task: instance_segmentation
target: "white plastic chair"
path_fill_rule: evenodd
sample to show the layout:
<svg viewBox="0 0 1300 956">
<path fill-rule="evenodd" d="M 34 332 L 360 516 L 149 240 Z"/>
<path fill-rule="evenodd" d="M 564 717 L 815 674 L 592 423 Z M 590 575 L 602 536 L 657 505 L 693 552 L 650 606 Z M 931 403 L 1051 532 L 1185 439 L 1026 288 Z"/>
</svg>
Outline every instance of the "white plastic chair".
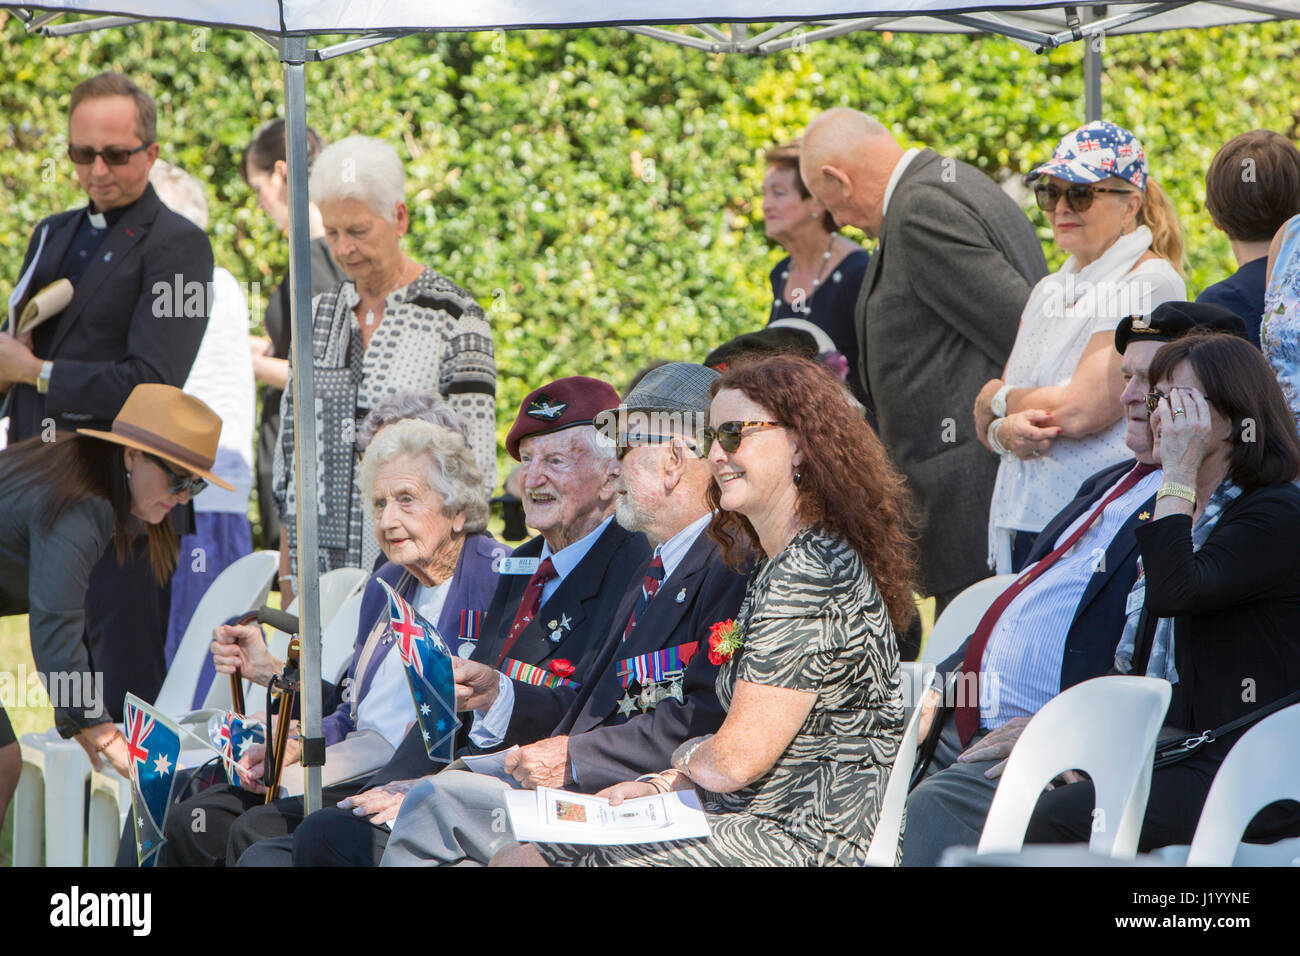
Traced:
<svg viewBox="0 0 1300 956">
<path fill-rule="evenodd" d="M 155 703 L 156 709 L 169 716 L 179 716 L 189 711 L 202 667 L 210 652 L 213 630 L 229 618 L 260 606 L 265 602 L 278 566 L 278 552 L 263 550 L 242 557 L 223 570 L 202 596 L 187 626 Z"/>
<path fill-rule="evenodd" d="M 337 684 L 344 678 L 353 657 L 363 595 L 361 591 L 357 591 L 346 600 L 323 630 L 322 637 L 321 672 L 322 677 Z"/>
<path fill-rule="evenodd" d="M 979 841 L 978 854 L 1020 852 L 1026 828 L 1045 785 L 1065 770 L 1079 769 L 1089 773 L 1095 788 L 1094 824 L 1088 848 L 1093 852 L 1123 859 L 1134 859 L 1149 791 L 1156 739 L 1172 693 L 1167 681 L 1144 677 L 1112 676 L 1091 679 L 1069 688 L 1043 706 L 1024 729 L 1004 769 Z"/>
<path fill-rule="evenodd" d="M 987 578 L 969 586 L 954 598 L 936 620 L 922 650 L 920 661 L 934 663 L 941 663 L 954 653 L 965 639 L 973 633 L 984 614 L 1000 594 L 1016 579 L 1017 575 L 1006 574 Z"/>
<path fill-rule="evenodd" d="M 934 668 L 930 665 L 917 662 L 903 664 L 905 702 L 910 713 L 901 742 L 888 778 L 879 816 L 864 862 L 866 866 L 891 867 L 895 865 L 898 847 L 902 834 L 904 809 L 917 751 L 920 714 L 919 702 Z M 912 699 L 907 701 L 910 692 Z"/>
<path fill-rule="evenodd" d="M 1300 800 L 1300 766 L 1294 759 L 1296 743 L 1300 738 L 1300 705 L 1293 705 L 1268 716 L 1249 728 L 1233 746 L 1214 777 L 1186 858 L 1187 866 L 1227 866 L 1242 858 L 1242 865 L 1287 865 L 1300 855 L 1297 840 L 1287 840 L 1273 846 L 1242 844 L 1240 837 L 1260 809 L 1277 800 Z"/>
</svg>

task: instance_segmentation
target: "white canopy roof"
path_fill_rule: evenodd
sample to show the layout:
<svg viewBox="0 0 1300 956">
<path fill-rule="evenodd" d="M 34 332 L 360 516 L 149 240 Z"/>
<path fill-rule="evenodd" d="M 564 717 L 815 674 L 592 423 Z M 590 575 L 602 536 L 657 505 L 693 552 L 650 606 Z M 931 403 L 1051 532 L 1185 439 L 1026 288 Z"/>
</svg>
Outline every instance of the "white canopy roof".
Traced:
<svg viewBox="0 0 1300 956">
<path fill-rule="evenodd" d="M 423 0 L 131 0 L 50 0 L 34 4 L 0 3 L 28 11 L 28 26 L 56 34 L 118 24 L 101 22 L 59 23 L 63 13 L 94 14 L 132 19 L 162 19 L 252 30 L 271 35 L 358 34 L 562 27 L 616 26 L 643 32 L 717 52 L 772 52 L 797 42 L 787 34 L 803 26 L 802 42 L 861 29 L 907 32 L 987 32 L 1007 35 L 1039 48 L 1055 46 L 1096 33 L 1129 33 L 1300 18 L 1300 0 L 1226 0 L 1190 2 L 1143 2 L 1067 5 L 1026 0 L 819 0 L 716 0 L 704 6 L 696 0 L 659 0 L 654 5 L 606 0 L 479 0 L 473 3 L 434 4 Z M 778 25 L 752 37 L 745 28 L 717 29 L 716 23 L 761 23 Z M 698 24 L 684 31 L 662 31 L 655 25 Z"/>
</svg>

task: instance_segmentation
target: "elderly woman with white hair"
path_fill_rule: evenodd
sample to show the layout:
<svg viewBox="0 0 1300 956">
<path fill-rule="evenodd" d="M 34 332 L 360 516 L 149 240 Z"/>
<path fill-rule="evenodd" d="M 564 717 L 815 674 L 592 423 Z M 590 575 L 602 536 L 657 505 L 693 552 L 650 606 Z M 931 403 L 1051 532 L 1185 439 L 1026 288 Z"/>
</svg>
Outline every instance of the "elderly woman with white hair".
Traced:
<svg viewBox="0 0 1300 956">
<path fill-rule="evenodd" d="M 354 480 L 356 425 L 386 396 L 404 390 L 434 390 L 463 419 L 486 493 L 496 485 L 494 350 L 487 317 L 470 293 L 403 253 L 401 242 L 409 223 L 402 163 L 392 146 L 370 137 L 353 136 L 327 147 L 314 163 L 309 184 L 311 200 L 319 207 L 329 249 L 348 277 L 335 291 L 317 296 L 313 304 L 313 341 L 318 451 L 320 571 L 341 567 L 371 567 L 377 554 L 368 531 L 361 496 Z M 292 388 L 286 387 L 282 401 L 282 427 L 276 459 L 275 491 L 285 529 L 281 547 L 281 590 L 287 600 L 296 590 L 296 496 L 293 479 L 294 431 Z"/>
<path fill-rule="evenodd" d="M 435 626 L 452 651 L 467 656 L 482 626 L 498 579 L 493 563 L 508 551 L 487 534 L 488 505 L 481 473 L 463 435 L 425 420 L 405 419 L 378 429 L 358 467 L 358 480 L 374 534 L 387 560 L 371 577 L 364 590 L 354 650 L 341 703 L 321 720 L 326 749 L 324 807 L 362 790 L 370 774 L 390 759 L 416 715 L 389 621 L 386 597 L 380 581 L 390 585 Z M 247 749 L 239 762 L 249 771 L 243 789 L 219 783 L 186 798 L 168 816 L 166 866 L 233 865 L 254 843 L 291 834 L 302 818 L 302 798 L 285 797 L 264 805 L 260 795 L 264 748 L 258 744 Z M 256 625 L 228 625 L 217 628 L 211 650 L 217 672 L 230 675 L 238 667 L 244 676 L 263 686 L 284 667 L 271 656 Z M 286 767 L 298 761 L 298 740 L 288 741 Z M 206 826 L 195 833 L 188 823 L 200 809 Z M 129 864 L 131 853 L 122 853 L 118 863 Z M 194 784 L 177 793 L 194 793 Z"/>
</svg>

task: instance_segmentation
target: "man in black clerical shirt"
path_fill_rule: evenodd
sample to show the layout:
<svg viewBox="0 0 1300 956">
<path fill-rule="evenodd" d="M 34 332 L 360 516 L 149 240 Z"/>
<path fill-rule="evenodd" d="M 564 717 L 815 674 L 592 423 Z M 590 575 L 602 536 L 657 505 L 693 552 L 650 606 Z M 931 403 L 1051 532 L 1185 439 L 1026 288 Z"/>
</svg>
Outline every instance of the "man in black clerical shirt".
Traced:
<svg viewBox="0 0 1300 956">
<path fill-rule="evenodd" d="M 38 436 L 48 441 L 59 433 L 80 427 L 107 428 L 136 384 L 158 382 L 183 387 L 207 325 L 213 264 L 210 244 L 201 230 L 163 205 L 149 185 L 149 172 L 158 155 L 155 108 L 151 97 L 126 76 L 107 72 L 78 84 L 70 98 L 67 157 L 90 204 L 48 217 L 35 227 L 19 276 L 31 272 L 18 313 L 31 295 L 61 278 L 71 281 L 75 294 L 66 308 L 20 339 L 0 331 L 0 392 L 8 392 L 9 444 Z M 106 706 L 117 720 L 127 689 L 151 701 L 161 686 L 165 670 L 163 654 L 170 590 L 150 575 L 145 545 L 141 539 L 131 560 L 120 566 L 111 547 L 94 571 L 86 603 L 87 639 L 95 668 L 104 672 Z"/>
</svg>

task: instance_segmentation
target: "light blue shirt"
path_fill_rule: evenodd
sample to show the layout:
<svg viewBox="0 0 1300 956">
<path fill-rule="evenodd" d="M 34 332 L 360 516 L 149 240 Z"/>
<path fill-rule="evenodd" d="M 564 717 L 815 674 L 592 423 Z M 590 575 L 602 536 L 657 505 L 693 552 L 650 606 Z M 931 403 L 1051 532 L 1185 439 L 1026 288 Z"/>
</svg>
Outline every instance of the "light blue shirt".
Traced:
<svg viewBox="0 0 1300 956">
<path fill-rule="evenodd" d="M 1070 551 L 1061 557 L 1007 606 L 990 635 L 982 658 L 980 682 L 981 727 L 993 731 L 1015 717 L 1032 717 L 1049 700 L 1060 694 L 1061 670 L 1067 636 L 1080 601 L 1094 574 L 1104 570 L 1105 553 L 1118 533 L 1139 506 L 1156 493 L 1163 479 L 1159 468 L 1142 477 L 1128 492 L 1111 502 Z M 1096 503 L 1060 534 L 1054 546 L 1064 541 L 1095 511 Z M 1127 472 L 1097 499 L 1103 501 L 1127 476 Z M 1117 619 L 1115 637 L 1118 643 L 1124 623 Z"/>
</svg>

